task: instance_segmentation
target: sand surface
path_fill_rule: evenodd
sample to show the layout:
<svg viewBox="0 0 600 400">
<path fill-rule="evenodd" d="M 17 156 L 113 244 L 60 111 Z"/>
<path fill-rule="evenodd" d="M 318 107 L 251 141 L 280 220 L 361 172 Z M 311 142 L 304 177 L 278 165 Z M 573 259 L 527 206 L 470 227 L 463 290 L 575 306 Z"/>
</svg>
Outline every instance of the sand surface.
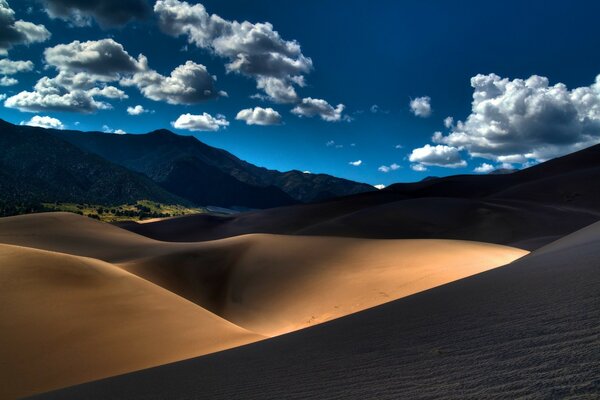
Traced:
<svg viewBox="0 0 600 400">
<path fill-rule="evenodd" d="M 372 399 L 556 398 L 594 399 L 600 392 L 600 330 L 600 224 L 596 224 L 545 247 L 509 265 L 423 292 L 314 327 L 223 352 L 46 394 L 41 399 L 104 399 L 108 398 L 147 399 L 175 398 L 216 399 L 275 399 Z"/>
<path fill-rule="evenodd" d="M 382 240 L 254 234 L 200 243 L 167 243 L 146 238 L 107 224 L 72 214 L 49 213 L 0 219 L 0 253 L 0 318 L 3 334 L 0 340 L 3 374 L 10 377 L 1 397 L 30 394 L 196 356 L 308 327 L 503 265 L 525 255 L 526 251 L 508 247 L 474 242 L 437 240 Z"/>
<path fill-rule="evenodd" d="M 248 343 L 263 338 L 239 327 L 166 290 L 102 261 L 28 248 L 0 244 L 0 366 L 0 398 L 12 398 L 184 359 Z"/>
</svg>

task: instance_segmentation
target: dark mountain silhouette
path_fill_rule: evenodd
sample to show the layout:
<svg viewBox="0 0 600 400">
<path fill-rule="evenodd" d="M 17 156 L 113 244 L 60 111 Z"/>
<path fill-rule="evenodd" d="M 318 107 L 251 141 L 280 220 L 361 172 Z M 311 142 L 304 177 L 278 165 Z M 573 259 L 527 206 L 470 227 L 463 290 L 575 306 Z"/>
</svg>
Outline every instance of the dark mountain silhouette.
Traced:
<svg viewBox="0 0 600 400">
<path fill-rule="evenodd" d="M 377 192 L 359 194 L 317 203 L 250 212 L 224 217 L 198 215 L 183 217 L 145 225 L 129 224 L 126 228 L 150 237 L 181 241 L 206 240 L 254 232 L 377 238 L 435 238 L 464 239 L 512 245 L 528 249 L 535 249 L 557 238 L 597 221 L 600 217 L 600 187 L 592 183 L 600 181 L 600 144 L 511 174 L 495 175 L 459 175 L 411 183 L 396 184 Z"/>
<path fill-rule="evenodd" d="M 42 202 L 69 202 L 99 204 L 122 204 L 144 199 L 173 204 L 189 204 L 189 202 L 164 190 L 146 176 L 114 164 L 47 133 L 44 129 L 13 125 L 0 120 L 0 212 L 5 215 L 20 210 L 26 211 Z"/>
<path fill-rule="evenodd" d="M 224 186 L 231 188 L 233 180 L 223 178 L 226 175 L 246 185 L 242 192 L 235 196 L 236 201 L 247 198 L 257 198 L 264 196 L 269 199 L 262 204 L 256 201 L 251 204 L 233 204 L 229 201 L 213 204 L 222 206 L 241 205 L 262 208 L 299 202 L 310 202 L 375 190 L 372 186 L 343 179 L 324 174 L 311 174 L 295 171 L 281 172 L 260 167 L 241 160 L 227 151 L 206 145 L 194 137 L 177 135 L 167 130 L 158 130 L 147 134 L 135 135 L 111 135 L 95 132 L 85 133 L 70 131 L 51 131 L 51 133 L 100 156 L 128 168 L 145 174 L 177 194 L 184 196 L 185 189 L 177 185 L 187 182 L 187 176 L 194 173 L 196 169 L 211 171 L 212 180 L 232 182 Z M 187 197 L 191 200 L 202 203 L 204 198 Z M 195 179 L 194 183 L 202 187 L 201 179 Z M 183 165 L 193 166 L 189 172 Z M 210 184 L 205 184 L 206 189 L 210 190 Z M 168 176 L 164 171 L 173 171 Z M 253 193 L 247 186 L 255 188 Z M 177 169 L 172 168 L 176 163 Z"/>
</svg>

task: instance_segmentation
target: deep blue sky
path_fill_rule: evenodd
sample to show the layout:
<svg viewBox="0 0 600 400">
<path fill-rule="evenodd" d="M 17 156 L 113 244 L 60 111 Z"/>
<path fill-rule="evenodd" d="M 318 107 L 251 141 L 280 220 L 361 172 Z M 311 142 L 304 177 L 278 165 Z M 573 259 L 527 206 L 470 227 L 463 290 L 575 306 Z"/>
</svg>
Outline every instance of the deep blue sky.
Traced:
<svg viewBox="0 0 600 400">
<path fill-rule="evenodd" d="M 188 106 L 167 104 L 146 99 L 135 88 L 123 88 L 130 99 L 110 101 L 115 109 L 89 114 L 54 112 L 27 113 L 1 106 L 0 117 L 18 123 L 38 114 L 59 118 L 69 129 L 100 130 L 105 125 L 135 134 L 169 126 L 181 114 L 224 114 L 231 123 L 226 129 L 215 132 L 176 131 L 182 134 L 192 134 L 208 144 L 223 148 L 252 163 L 280 170 L 296 169 L 327 173 L 373 184 L 420 180 L 429 175 L 441 176 L 458 173 L 469 173 L 484 160 L 466 159 L 468 167 L 451 169 L 432 166 L 425 172 L 412 171 L 407 156 L 412 149 L 430 143 L 433 132 L 444 129 L 443 120 L 447 115 L 463 121 L 471 111 L 472 90 L 469 81 L 473 75 L 495 73 L 502 77 L 525 79 L 534 74 L 548 77 L 551 84 L 562 82 L 570 88 L 591 85 L 600 70 L 600 38 L 597 27 L 600 3 L 552 1 L 457 2 L 439 1 L 349 1 L 327 0 L 281 1 L 249 0 L 227 1 L 209 0 L 201 1 L 209 11 L 229 20 L 272 23 L 283 39 L 299 41 L 303 54 L 313 59 L 314 70 L 306 75 L 307 87 L 298 89 L 300 96 L 326 99 L 332 106 L 342 102 L 353 121 L 327 122 L 317 118 L 300 118 L 290 113 L 291 105 L 263 102 L 248 97 L 257 92 L 254 81 L 247 77 L 225 73 L 223 58 L 189 45 L 187 51 L 180 51 L 187 40 L 166 35 L 157 28 L 155 20 L 131 23 L 122 28 L 104 30 L 93 24 L 88 27 L 71 27 L 63 20 L 49 18 L 35 1 L 8 0 L 17 17 L 45 26 L 53 35 L 47 42 L 15 47 L 8 52 L 11 60 L 32 60 L 36 65 L 36 71 L 16 75 L 19 85 L 0 89 L 9 96 L 23 90 L 29 90 L 42 75 L 55 73 L 43 69 L 43 50 L 56 44 L 112 37 L 136 58 L 140 52 L 147 56 L 152 68 L 165 75 L 188 59 L 206 65 L 211 74 L 218 75 L 218 88 L 228 91 L 229 97 Z M 248 126 L 234 117 L 240 109 L 256 106 L 273 107 L 283 116 L 284 124 L 277 126 Z M 420 118 L 410 113 L 409 100 L 419 96 L 430 96 L 433 112 L 429 118 Z M 128 116 L 125 108 L 139 104 L 156 112 L 140 116 Z M 403 168 L 385 173 L 378 171 L 378 166 L 398 163 Z M 374 103 L 387 113 L 372 113 L 368 110 Z M 362 159 L 362 166 L 351 166 L 349 162 Z M 344 147 L 325 146 L 331 140 Z M 34 6 L 34 13 L 26 14 L 28 6 Z"/>
</svg>

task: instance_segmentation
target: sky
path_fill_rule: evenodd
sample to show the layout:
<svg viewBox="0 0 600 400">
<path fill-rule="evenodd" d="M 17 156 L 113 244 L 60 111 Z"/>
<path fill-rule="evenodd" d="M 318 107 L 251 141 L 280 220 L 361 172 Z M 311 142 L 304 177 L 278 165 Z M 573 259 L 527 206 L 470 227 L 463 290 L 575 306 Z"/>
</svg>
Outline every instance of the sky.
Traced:
<svg viewBox="0 0 600 400">
<path fill-rule="evenodd" d="M 251 163 L 274 169 L 326 173 L 375 185 L 415 181 L 431 176 L 489 172 L 499 168 L 523 168 L 600 142 L 600 53 L 600 37 L 596 30 L 600 4 L 587 1 L 527 1 L 483 2 L 411 1 L 305 0 L 301 2 L 254 0 L 221 1 L 139 0 L 0 0 L 0 117 L 14 123 L 68 129 L 104 131 L 108 134 L 144 133 L 163 127 L 227 150 Z"/>
</svg>

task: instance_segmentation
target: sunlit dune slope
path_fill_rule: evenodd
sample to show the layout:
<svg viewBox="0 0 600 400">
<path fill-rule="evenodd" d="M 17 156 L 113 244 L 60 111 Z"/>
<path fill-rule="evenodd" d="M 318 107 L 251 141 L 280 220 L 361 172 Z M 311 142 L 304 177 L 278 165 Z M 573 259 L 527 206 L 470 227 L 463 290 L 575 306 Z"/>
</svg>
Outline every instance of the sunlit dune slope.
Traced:
<svg viewBox="0 0 600 400">
<path fill-rule="evenodd" d="M 0 219 L 0 241 L 7 240 L 15 244 L 103 259 L 175 293 L 246 329 L 267 336 L 277 335 L 333 319 L 506 264 L 526 254 L 523 250 L 498 245 L 461 241 L 431 240 L 384 240 L 256 234 L 198 243 L 175 243 L 159 242 L 80 216 L 62 213 L 50 213 Z"/>
<path fill-rule="evenodd" d="M 107 263 L 92 259 L 8 245 L 0 245 L 0 377 L 0 398 L 14 398 L 210 353 L 261 339 L 260 337 L 234 325 L 190 302 L 170 292 Z"/>
<path fill-rule="evenodd" d="M 472 242 L 437 240 L 372 240 L 322 237 L 294 237 L 277 235 L 255 234 L 192 245 L 184 250 L 121 264 L 123 268 L 185 297 L 231 321 L 252 331 L 271 336 L 303 328 L 361 310 L 506 264 L 526 254 L 526 251 L 502 246 Z"/>
<path fill-rule="evenodd" d="M 223 352 L 67 389 L 39 397 L 43 399 L 107 399 L 188 398 L 213 400 L 239 398 L 248 400 L 280 398 L 304 400 L 365 399 L 486 399 L 525 398 L 596 399 L 599 393 L 600 349 L 600 222 L 540 249 L 508 265 L 374 308 L 307 329 Z"/>
</svg>

